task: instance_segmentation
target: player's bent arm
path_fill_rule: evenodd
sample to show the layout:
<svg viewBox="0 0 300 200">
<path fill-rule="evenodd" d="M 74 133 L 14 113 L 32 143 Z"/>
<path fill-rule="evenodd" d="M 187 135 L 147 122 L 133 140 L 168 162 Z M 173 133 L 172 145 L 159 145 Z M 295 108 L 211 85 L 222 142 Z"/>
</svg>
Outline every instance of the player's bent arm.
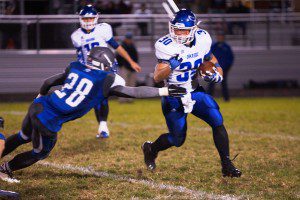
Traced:
<svg viewBox="0 0 300 200">
<path fill-rule="evenodd" d="M 154 80 L 157 84 L 158 83 L 164 80 L 169 76 L 171 72 L 171 68 L 169 67 L 169 63 L 168 63 L 160 62 L 162 63 L 158 63 L 155 69 L 154 74 Z"/>
<path fill-rule="evenodd" d="M 135 71 L 139 72 L 141 71 L 141 67 L 135 62 L 132 59 L 125 49 L 120 45 L 116 48 L 117 53 L 125 59 L 131 66 Z"/>
<path fill-rule="evenodd" d="M 53 76 L 52 76 L 45 80 L 43 84 L 40 89 L 40 95 L 46 95 L 50 89 L 50 88 L 54 86 L 61 85 L 63 84 L 66 78 L 67 74 L 66 72 L 64 73 L 57 74 Z"/>
<path fill-rule="evenodd" d="M 221 67 L 218 62 L 217 58 L 212 54 L 210 56 L 210 62 L 214 63 L 216 67 L 217 73 L 218 71 L 220 75 L 223 76 L 223 71 Z"/>
</svg>

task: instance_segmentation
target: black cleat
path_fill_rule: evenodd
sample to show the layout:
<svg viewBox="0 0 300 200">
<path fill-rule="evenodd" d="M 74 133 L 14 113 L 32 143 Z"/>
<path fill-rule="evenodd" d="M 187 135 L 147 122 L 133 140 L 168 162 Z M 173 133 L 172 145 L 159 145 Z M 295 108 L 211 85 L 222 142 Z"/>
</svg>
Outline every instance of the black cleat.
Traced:
<svg viewBox="0 0 300 200">
<path fill-rule="evenodd" d="M 224 161 L 222 161 L 222 171 L 223 177 L 240 177 L 242 174 L 242 172 L 234 166 L 232 162 L 235 158 L 236 158 L 237 154 L 233 160 L 228 159 Z"/>
<path fill-rule="evenodd" d="M 157 156 L 157 153 L 152 152 L 151 150 L 151 146 L 152 142 L 147 141 L 142 145 L 142 149 L 144 154 L 144 161 L 147 167 L 147 169 L 151 171 L 155 170 L 156 167 L 155 160 Z"/>
<path fill-rule="evenodd" d="M 19 183 L 20 181 L 14 178 L 12 173 L 11 171 L 6 169 L 6 163 L 4 163 L 4 164 L 0 166 L 0 179 L 7 182 L 12 183 Z"/>
</svg>

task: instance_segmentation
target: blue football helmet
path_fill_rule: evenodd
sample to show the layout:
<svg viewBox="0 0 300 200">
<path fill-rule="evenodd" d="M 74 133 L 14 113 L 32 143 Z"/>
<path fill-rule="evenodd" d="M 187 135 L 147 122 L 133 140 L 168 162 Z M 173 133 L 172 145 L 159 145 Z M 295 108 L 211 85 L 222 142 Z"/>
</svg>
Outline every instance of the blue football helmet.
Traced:
<svg viewBox="0 0 300 200">
<path fill-rule="evenodd" d="M 95 8 L 91 5 L 86 5 L 88 6 L 84 6 L 84 7 L 79 13 L 79 17 L 81 28 L 85 29 L 86 30 L 90 30 L 94 29 L 98 22 L 98 13 Z M 88 22 L 84 21 L 84 18 L 93 18 L 93 20 Z"/>
<path fill-rule="evenodd" d="M 177 43 L 181 44 L 185 44 L 190 42 L 193 41 L 195 36 L 194 37 L 195 32 L 197 29 L 197 22 L 195 14 L 191 11 L 186 9 L 180 9 L 182 10 L 178 11 L 170 21 L 169 24 L 169 29 L 170 35 Z M 185 35 L 177 35 L 175 34 L 175 30 L 189 30 L 189 34 Z"/>
</svg>

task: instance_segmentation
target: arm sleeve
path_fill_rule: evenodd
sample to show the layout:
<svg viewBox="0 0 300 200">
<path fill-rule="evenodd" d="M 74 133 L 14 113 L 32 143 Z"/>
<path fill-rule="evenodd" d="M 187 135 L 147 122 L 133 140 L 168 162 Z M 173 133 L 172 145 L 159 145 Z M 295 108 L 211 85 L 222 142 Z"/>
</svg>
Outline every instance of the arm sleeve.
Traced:
<svg viewBox="0 0 300 200">
<path fill-rule="evenodd" d="M 54 86 L 61 85 L 63 84 L 67 76 L 69 69 L 70 68 L 67 68 L 64 73 L 57 74 L 46 79 L 40 89 L 40 94 L 42 95 L 46 95 L 50 89 L 50 88 Z"/>
<path fill-rule="evenodd" d="M 117 49 L 119 46 L 118 41 L 117 43 L 113 37 L 112 38 L 107 41 L 106 41 L 112 48 Z"/>
<path fill-rule="evenodd" d="M 160 96 L 159 89 L 159 88 L 150 87 L 146 86 L 136 87 L 128 87 L 119 85 L 110 89 L 109 96 L 114 95 L 119 97 L 132 98 L 145 98 L 158 97 Z"/>
</svg>

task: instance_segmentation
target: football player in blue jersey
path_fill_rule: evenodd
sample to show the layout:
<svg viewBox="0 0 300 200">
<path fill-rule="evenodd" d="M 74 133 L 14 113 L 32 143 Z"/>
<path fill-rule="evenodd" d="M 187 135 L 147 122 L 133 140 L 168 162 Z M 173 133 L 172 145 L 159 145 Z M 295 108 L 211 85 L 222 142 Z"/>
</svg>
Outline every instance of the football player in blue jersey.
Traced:
<svg viewBox="0 0 300 200">
<path fill-rule="evenodd" d="M 156 54 L 158 61 L 154 74 L 154 80 L 157 82 L 165 81 L 168 86 L 175 85 L 186 88 L 187 94 L 180 98 L 174 97 L 162 97 L 162 104 L 163 113 L 169 130 L 169 132 L 161 135 L 155 142 L 145 142 L 142 146 L 145 164 L 149 170 L 154 170 L 156 166 L 155 161 L 159 151 L 162 151 L 174 146 L 178 147 L 182 146 L 186 138 L 187 126 L 186 118 L 189 112 L 203 120 L 210 125 L 212 129 L 214 142 L 220 156 L 222 165 L 222 172 L 223 176 L 237 177 L 241 177 L 241 171 L 234 166 L 229 156 L 229 141 L 227 132 L 223 123 L 223 118 L 219 110 L 219 106 L 210 95 L 206 94 L 203 89 L 199 84 L 197 78 L 197 69 L 204 60 L 214 62 L 214 73 L 203 77 L 205 81 L 218 83 L 222 81 L 222 69 L 218 63 L 217 59 L 211 54 L 210 50 L 212 41 L 208 32 L 197 27 L 196 16 L 190 10 L 182 9 L 176 13 L 169 23 L 169 34 L 159 39 L 155 44 Z"/>
<path fill-rule="evenodd" d="M 77 58 L 82 64 L 86 63 L 87 55 L 91 48 L 98 46 L 105 47 L 109 46 L 116 50 L 116 52 L 126 60 L 131 66 L 135 71 L 140 72 L 142 68 L 135 62 L 134 62 L 124 48 L 116 42 L 113 36 L 113 32 L 111 26 L 106 23 L 98 23 L 98 14 L 92 5 L 87 5 L 81 10 L 79 14 L 80 19 L 80 25 L 82 27 L 78 29 L 72 33 L 71 38 L 73 44 L 77 51 Z M 109 130 L 107 126 L 107 120 L 109 109 L 107 100 L 100 103 L 94 107 L 97 120 L 99 124 L 97 138 L 109 138 Z"/>
<path fill-rule="evenodd" d="M 51 77 L 46 80 L 40 89 L 40 93 L 31 105 L 25 118 L 23 121 L 22 128 L 18 133 L 9 137 L 6 142 L 4 151 L 2 157 L 14 151 L 17 147 L 26 143 L 32 142 L 33 146 L 32 150 L 18 154 L 11 160 L 0 166 L 0 177 L 2 180 L 13 179 L 11 172 L 25 168 L 47 157 L 55 145 L 57 138 L 57 132 L 59 132 L 63 124 L 67 122 L 81 117 L 91 110 L 97 103 L 107 100 L 108 97 L 113 95 L 121 97 L 136 98 L 146 98 L 162 96 L 183 96 L 187 91 L 183 88 L 175 86 L 161 88 L 145 87 L 126 87 L 124 79 L 111 71 L 117 64 L 114 53 L 108 47 L 95 47 L 89 52 L 86 65 L 79 62 L 72 62 L 63 73 Z M 57 86 L 63 85 L 61 88 L 47 95 L 48 92 L 52 86 Z"/>
</svg>

